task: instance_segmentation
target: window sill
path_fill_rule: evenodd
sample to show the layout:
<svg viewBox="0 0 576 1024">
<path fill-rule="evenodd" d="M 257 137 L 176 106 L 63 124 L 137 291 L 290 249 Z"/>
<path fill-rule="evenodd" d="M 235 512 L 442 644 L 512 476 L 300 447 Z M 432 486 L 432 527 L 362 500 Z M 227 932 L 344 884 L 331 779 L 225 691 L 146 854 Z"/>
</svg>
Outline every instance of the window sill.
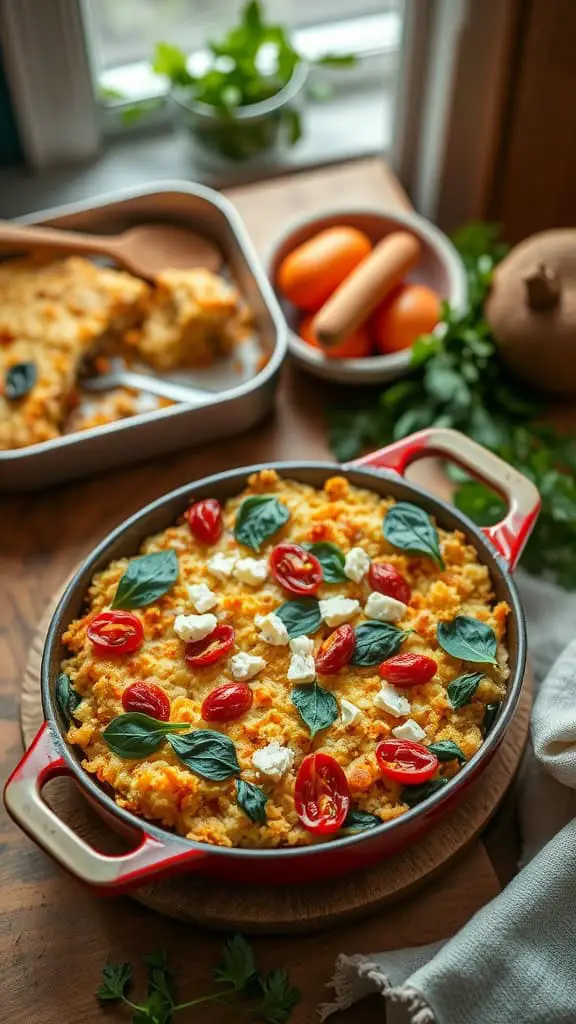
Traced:
<svg viewBox="0 0 576 1024">
<path fill-rule="evenodd" d="M 256 181 L 296 171 L 376 154 L 383 155 L 389 146 L 392 131 L 393 99 L 392 90 L 380 83 L 379 87 L 359 88 L 338 94 L 329 102 L 309 104 L 305 116 L 304 138 L 280 159 L 262 162 L 255 166 L 230 165 L 230 169 L 211 171 L 195 166 L 189 140 L 168 130 L 151 134 L 131 134 L 127 137 L 110 138 L 100 156 L 90 164 L 37 173 L 16 168 L 0 168 L 0 217 L 13 217 L 127 188 L 169 179 L 194 180 L 219 188 Z"/>
</svg>

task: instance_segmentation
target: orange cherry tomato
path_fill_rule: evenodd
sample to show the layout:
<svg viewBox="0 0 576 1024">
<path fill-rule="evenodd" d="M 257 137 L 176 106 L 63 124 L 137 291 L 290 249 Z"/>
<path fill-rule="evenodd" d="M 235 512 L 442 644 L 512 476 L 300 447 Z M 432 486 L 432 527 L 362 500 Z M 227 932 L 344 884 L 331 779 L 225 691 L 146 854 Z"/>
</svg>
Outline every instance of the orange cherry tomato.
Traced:
<svg viewBox="0 0 576 1024">
<path fill-rule="evenodd" d="M 97 615 L 90 623 L 87 630 L 87 635 L 99 655 L 106 656 L 131 653 L 139 649 L 144 641 L 144 632 L 142 623 L 138 617 L 127 611 L 106 611 Z"/>
<path fill-rule="evenodd" d="M 371 251 L 372 245 L 368 237 L 356 228 L 345 226 L 327 228 L 295 248 L 282 260 L 277 275 L 277 285 L 283 296 L 299 308 L 315 313 L 355 268 Z"/>
<path fill-rule="evenodd" d="M 436 292 L 424 285 L 407 284 L 401 286 L 384 302 L 375 310 L 370 319 L 370 328 L 373 339 L 379 351 L 386 355 L 411 347 L 420 335 L 431 332 L 438 323 L 441 315 L 441 300 Z"/>
<path fill-rule="evenodd" d="M 346 776 L 340 764 L 330 755 L 318 752 L 307 755 L 300 765 L 295 782 L 294 799 L 295 810 L 301 822 L 306 829 L 315 834 L 324 835 L 339 831 L 349 811 L 350 799 Z"/>
<path fill-rule="evenodd" d="M 387 739 L 379 744 L 376 750 L 376 756 L 382 775 L 407 785 L 416 785 L 429 780 L 435 773 L 438 768 L 439 762 L 435 754 L 422 744 L 407 740 Z"/>
<path fill-rule="evenodd" d="M 298 330 L 300 337 L 313 347 L 320 348 L 328 357 L 337 359 L 350 358 L 360 358 L 370 355 L 372 346 L 369 334 L 365 327 L 360 327 L 343 341 L 336 345 L 329 348 L 323 348 L 316 339 L 313 327 L 314 315 L 309 315 L 302 320 Z"/>
</svg>

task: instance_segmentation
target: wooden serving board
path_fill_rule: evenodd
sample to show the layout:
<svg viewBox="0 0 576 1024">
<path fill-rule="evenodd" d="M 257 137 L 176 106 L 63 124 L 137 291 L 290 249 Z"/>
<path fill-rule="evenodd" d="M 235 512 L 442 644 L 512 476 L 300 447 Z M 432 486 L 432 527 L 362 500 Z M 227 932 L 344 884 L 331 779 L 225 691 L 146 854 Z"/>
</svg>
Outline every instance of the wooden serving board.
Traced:
<svg viewBox="0 0 576 1024">
<path fill-rule="evenodd" d="M 344 921 L 350 921 L 404 898 L 433 879 L 469 847 L 485 826 L 502 800 L 517 770 L 527 738 L 531 704 L 530 680 L 526 679 L 517 711 L 499 750 L 478 781 L 472 786 L 458 809 L 426 836 L 407 850 L 361 872 L 324 882 L 294 886 L 234 886 L 190 874 L 160 881 L 135 891 L 133 897 L 148 907 L 179 920 L 219 929 L 282 934 L 319 930 Z M 68 779 L 58 779 L 46 786 L 46 797 L 60 816 L 88 841 L 112 853 L 125 848 L 88 806 L 75 785 Z M 25 745 L 29 744 L 43 721 L 39 684 L 41 659 L 44 640 L 56 599 L 47 610 L 37 630 L 24 675 L 21 698 L 21 722 Z"/>
</svg>

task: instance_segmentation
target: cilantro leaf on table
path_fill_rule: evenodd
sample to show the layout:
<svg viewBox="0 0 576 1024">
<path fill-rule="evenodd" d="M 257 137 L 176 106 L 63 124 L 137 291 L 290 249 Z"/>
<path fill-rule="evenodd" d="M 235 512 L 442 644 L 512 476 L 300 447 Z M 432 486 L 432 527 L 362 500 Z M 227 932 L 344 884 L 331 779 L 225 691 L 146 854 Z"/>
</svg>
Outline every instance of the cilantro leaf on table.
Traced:
<svg viewBox="0 0 576 1024">
<path fill-rule="evenodd" d="M 253 950 L 244 937 L 240 934 L 236 934 L 224 943 L 222 961 L 213 971 L 214 980 L 218 983 L 232 984 L 240 988 L 245 987 L 254 976 L 257 971 Z"/>
<path fill-rule="evenodd" d="M 476 222 L 460 230 L 453 238 L 463 260 L 468 280 L 468 307 L 460 312 L 443 303 L 442 320 L 446 328 L 443 336 L 423 335 L 412 348 L 412 369 L 408 376 L 390 385 L 370 402 L 364 398 L 357 408 L 339 408 L 331 413 L 329 425 L 330 444 L 338 460 L 347 462 L 365 451 L 384 446 L 415 431 L 435 425 L 457 429 L 499 455 L 532 480 L 542 495 L 542 511 L 520 562 L 531 574 L 548 576 L 567 588 L 576 587 L 576 440 L 541 422 L 547 408 L 543 400 L 510 374 L 499 357 L 498 348 L 482 312 L 495 266 L 508 250 L 499 241 L 496 226 Z M 501 520 L 505 504 L 494 491 L 450 467 L 450 476 L 457 484 L 454 500 L 457 507 L 479 525 L 488 525 Z"/>
<path fill-rule="evenodd" d="M 287 972 L 282 969 L 270 971 L 267 975 L 260 979 L 260 985 L 262 992 L 262 999 L 256 1010 L 256 1016 L 272 1024 L 283 1024 L 288 1021 L 294 1008 L 301 1001 L 301 994 L 300 990 L 291 985 Z"/>
<path fill-rule="evenodd" d="M 160 950 L 143 957 L 148 973 L 148 992 L 140 1004 L 127 999 L 125 993 L 134 973 L 129 963 L 105 963 L 102 974 L 102 982 L 96 994 L 100 1001 L 121 1001 L 132 1010 L 132 1024 L 173 1024 L 174 1017 L 181 1011 L 195 1009 L 206 1004 L 215 1003 L 229 1008 L 232 1013 L 244 1012 L 273 1024 L 283 1024 L 290 1019 L 293 1010 L 301 998 L 300 991 L 293 986 L 285 969 L 271 970 L 265 975 L 259 974 L 252 947 L 241 934 L 235 934 L 223 944 L 221 962 L 213 971 L 213 978 L 218 988 L 184 1002 L 177 1003 L 173 978 L 169 969 L 166 951 Z M 206 1019 L 206 1014 L 200 1014 L 197 1019 Z"/>
<path fill-rule="evenodd" d="M 100 986 L 97 991 L 97 998 L 101 1001 L 116 1001 L 124 998 L 125 991 L 132 979 L 133 973 L 130 963 L 119 963 L 119 964 L 107 962 L 104 966 L 102 972 L 102 981 Z"/>
</svg>

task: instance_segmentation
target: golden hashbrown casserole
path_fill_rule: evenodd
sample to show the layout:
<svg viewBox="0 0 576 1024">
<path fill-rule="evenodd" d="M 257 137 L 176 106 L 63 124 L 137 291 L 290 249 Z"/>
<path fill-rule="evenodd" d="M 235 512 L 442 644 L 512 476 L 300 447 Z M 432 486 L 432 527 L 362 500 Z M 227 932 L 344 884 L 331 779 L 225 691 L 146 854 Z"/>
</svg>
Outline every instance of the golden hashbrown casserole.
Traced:
<svg viewBox="0 0 576 1024">
<path fill-rule="evenodd" d="M 221 506 L 214 499 L 195 503 L 179 523 L 144 541 L 139 558 L 116 560 L 92 579 L 84 616 L 70 624 L 62 638 L 67 651 L 56 693 L 68 726 L 67 740 L 83 750 L 83 767 L 112 791 L 119 806 L 200 842 L 225 846 L 280 847 L 303 845 L 392 820 L 445 784 L 479 749 L 505 695 L 509 667 L 505 640 L 508 605 L 495 600 L 489 571 L 460 531 L 443 531 L 424 510 L 354 487 L 336 475 L 318 489 L 265 470 L 252 475 L 244 492 Z"/>
</svg>

